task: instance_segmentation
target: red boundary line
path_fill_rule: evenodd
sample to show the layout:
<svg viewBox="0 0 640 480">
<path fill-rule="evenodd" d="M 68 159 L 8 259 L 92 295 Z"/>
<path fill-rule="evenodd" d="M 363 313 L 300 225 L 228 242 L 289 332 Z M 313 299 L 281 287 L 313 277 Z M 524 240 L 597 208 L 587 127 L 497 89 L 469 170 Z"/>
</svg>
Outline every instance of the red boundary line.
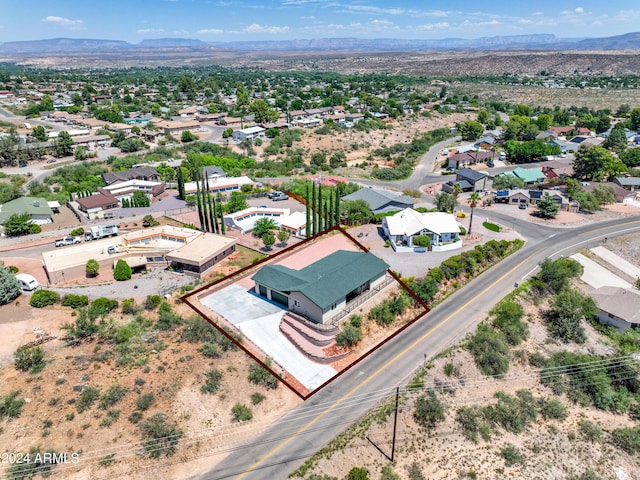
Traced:
<svg viewBox="0 0 640 480">
<path fill-rule="evenodd" d="M 333 231 L 337 231 L 344 235 L 364 252 L 370 251 L 352 236 L 339 226 L 335 226 L 306 239 L 301 242 L 286 248 L 272 256 L 268 256 L 258 262 L 249 265 L 227 276 L 205 285 L 182 296 L 180 300 L 185 303 L 227 338 L 284 384 L 304 401 L 338 378 L 405 330 L 430 311 L 428 305 L 419 298 L 394 272 L 388 269 L 387 273 L 410 295 L 417 304 L 423 307 L 424 311 L 418 313 L 415 317 L 378 344 L 374 346 L 352 363 L 325 382 L 306 395 L 302 394 L 245 346 L 238 341 L 190 301 L 190 297 L 197 294 L 231 278 L 238 276 L 246 271 L 266 262 L 269 262 L 292 250 L 302 248 L 307 244 Z"/>
</svg>

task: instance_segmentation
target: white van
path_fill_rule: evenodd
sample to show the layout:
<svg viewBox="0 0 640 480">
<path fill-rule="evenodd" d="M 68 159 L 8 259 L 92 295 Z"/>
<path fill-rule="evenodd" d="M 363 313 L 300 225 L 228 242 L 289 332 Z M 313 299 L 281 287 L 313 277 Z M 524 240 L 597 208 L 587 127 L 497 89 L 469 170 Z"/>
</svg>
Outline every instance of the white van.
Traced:
<svg viewBox="0 0 640 480">
<path fill-rule="evenodd" d="M 16 274 L 16 278 L 21 284 L 23 290 L 28 291 L 32 291 L 37 289 L 39 285 L 35 277 L 29 274 L 20 273 Z"/>
</svg>

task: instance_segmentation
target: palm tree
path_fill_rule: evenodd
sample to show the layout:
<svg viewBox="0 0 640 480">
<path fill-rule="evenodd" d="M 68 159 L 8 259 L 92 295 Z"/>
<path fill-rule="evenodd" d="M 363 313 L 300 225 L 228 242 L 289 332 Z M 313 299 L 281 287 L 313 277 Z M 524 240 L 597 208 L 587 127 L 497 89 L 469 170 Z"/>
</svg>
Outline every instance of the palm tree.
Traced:
<svg viewBox="0 0 640 480">
<path fill-rule="evenodd" d="M 453 197 L 453 210 L 455 213 L 455 208 L 457 203 L 457 199 L 460 194 L 461 192 L 462 194 L 462 188 L 460 184 L 461 183 L 458 183 L 454 184 L 451 190 L 451 193 Z"/>
<path fill-rule="evenodd" d="M 479 193 L 475 191 L 470 195 L 469 200 L 469 205 L 471 210 L 468 234 L 470 235 L 472 231 L 472 225 L 474 209 L 479 201 L 481 197 Z"/>
</svg>

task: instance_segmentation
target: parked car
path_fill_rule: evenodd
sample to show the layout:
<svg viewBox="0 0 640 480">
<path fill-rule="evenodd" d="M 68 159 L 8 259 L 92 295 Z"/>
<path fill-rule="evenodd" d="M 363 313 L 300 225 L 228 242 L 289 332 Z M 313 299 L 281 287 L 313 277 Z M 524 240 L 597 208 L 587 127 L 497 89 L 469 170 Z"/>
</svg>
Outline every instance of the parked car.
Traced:
<svg viewBox="0 0 640 480">
<path fill-rule="evenodd" d="M 527 207 L 526 203 L 520 203 L 519 205 L 519 209 L 524 210 L 528 209 L 527 208 Z"/>
<path fill-rule="evenodd" d="M 283 192 L 279 191 L 271 191 L 273 192 L 269 192 L 267 196 L 268 196 L 269 199 L 273 199 L 275 195 L 276 196 L 284 194 Z"/>
<path fill-rule="evenodd" d="M 275 194 L 271 196 L 272 201 L 288 200 L 289 196 L 282 192 L 275 192 Z"/>
<path fill-rule="evenodd" d="M 18 273 L 15 278 L 20 282 L 22 290 L 27 291 L 32 291 L 37 289 L 39 285 L 37 280 L 31 274 Z"/>
<path fill-rule="evenodd" d="M 78 237 L 71 236 L 67 236 L 63 238 L 55 241 L 55 247 L 59 247 L 82 243 L 81 242 L 81 239 Z"/>
</svg>

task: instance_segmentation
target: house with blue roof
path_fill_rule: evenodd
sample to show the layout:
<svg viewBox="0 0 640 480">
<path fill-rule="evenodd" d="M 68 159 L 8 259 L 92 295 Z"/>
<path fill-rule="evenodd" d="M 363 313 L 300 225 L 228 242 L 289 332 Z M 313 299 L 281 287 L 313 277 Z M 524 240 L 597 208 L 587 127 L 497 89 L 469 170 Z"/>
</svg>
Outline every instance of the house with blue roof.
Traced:
<svg viewBox="0 0 640 480">
<path fill-rule="evenodd" d="M 255 284 L 254 291 L 259 295 L 284 306 L 290 311 L 302 316 L 317 324 L 327 324 L 345 309 L 349 303 L 364 293 L 381 285 L 386 279 L 386 272 L 390 266 L 369 252 L 358 252 L 339 250 L 299 270 L 295 270 L 281 265 L 266 265 L 251 277 Z"/>
</svg>

